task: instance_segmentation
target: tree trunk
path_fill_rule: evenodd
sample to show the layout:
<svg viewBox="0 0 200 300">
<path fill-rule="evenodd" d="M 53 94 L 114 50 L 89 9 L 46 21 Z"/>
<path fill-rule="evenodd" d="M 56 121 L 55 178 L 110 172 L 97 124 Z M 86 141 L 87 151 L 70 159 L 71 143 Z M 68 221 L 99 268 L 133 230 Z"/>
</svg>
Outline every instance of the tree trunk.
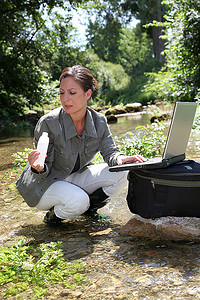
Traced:
<svg viewBox="0 0 200 300">
<path fill-rule="evenodd" d="M 154 27 L 156 26 L 152 27 L 152 32 L 153 48 L 155 58 L 157 58 L 160 62 L 164 63 L 165 61 L 165 57 L 162 53 L 164 50 L 164 44 L 163 39 L 160 38 L 160 37 L 162 33 L 162 27 Z"/>
<path fill-rule="evenodd" d="M 164 49 L 164 41 L 160 37 L 162 34 L 163 27 L 159 26 L 160 27 L 153 26 L 152 29 L 152 35 L 153 45 L 154 55 L 157 59 L 163 63 L 165 60 L 164 54 L 161 54 Z M 157 2 L 155 6 L 155 8 L 151 16 L 152 20 L 153 21 L 162 22 L 163 20 L 163 18 L 162 5 L 160 1 L 155 1 Z"/>
</svg>

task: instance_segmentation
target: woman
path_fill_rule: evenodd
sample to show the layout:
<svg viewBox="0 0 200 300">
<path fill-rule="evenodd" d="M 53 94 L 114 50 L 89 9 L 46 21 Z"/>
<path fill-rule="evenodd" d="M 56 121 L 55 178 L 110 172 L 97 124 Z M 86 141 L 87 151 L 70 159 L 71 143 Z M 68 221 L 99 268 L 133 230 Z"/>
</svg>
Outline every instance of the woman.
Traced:
<svg viewBox="0 0 200 300">
<path fill-rule="evenodd" d="M 97 87 L 97 82 L 91 74 L 89 70 L 79 65 L 74 66 L 64 69 L 60 77 L 60 98 L 62 107 L 55 109 L 40 119 L 37 124 L 34 132 L 36 146 L 39 138 L 44 131 L 48 133 L 50 141 L 44 165 L 33 166 L 40 153 L 36 150 L 31 151 L 28 156 L 28 163 L 18 181 L 17 182 L 17 188 L 29 206 L 36 206 L 39 210 L 48 211 L 44 220 L 48 225 L 56 225 L 60 224 L 62 220 L 76 217 L 84 213 L 91 214 L 95 214 L 97 209 L 105 205 L 109 197 L 118 193 L 127 185 L 126 172 L 109 173 L 108 166 L 119 165 L 137 161 L 141 162 L 147 160 L 138 155 L 129 157 L 122 154 L 116 146 L 109 130 L 105 117 L 101 114 L 96 112 L 87 106 L 88 101 Z M 95 155 L 99 150 L 105 162 L 106 163 L 92 166 L 91 162 Z"/>
</svg>

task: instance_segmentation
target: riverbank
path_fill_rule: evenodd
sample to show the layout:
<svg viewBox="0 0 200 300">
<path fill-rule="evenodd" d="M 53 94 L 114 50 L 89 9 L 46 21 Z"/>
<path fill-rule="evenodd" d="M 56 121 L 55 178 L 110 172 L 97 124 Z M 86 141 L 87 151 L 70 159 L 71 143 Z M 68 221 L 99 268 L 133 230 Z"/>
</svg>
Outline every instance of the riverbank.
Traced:
<svg viewBox="0 0 200 300">
<path fill-rule="evenodd" d="M 155 117 L 159 117 L 167 113 L 169 118 L 172 111 L 173 104 L 166 102 L 157 102 L 153 105 L 143 106 L 139 103 L 133 103 L 125 105 L 117 105 L 112 107 L 108 106 L 98 107 L 100 106 L 90 106 L 95 110 L 105 115 L 109 123 L 116 123 L 118 118 L 126 116 L 129 117 L 140 114 L 149 114 Z M 12 131 L 12 129 L 21 127 L 33 130 L 39 118 L 50 111 L 48 106 L 43 109 L 34 110 L 30 110 L 26 111 L 24 115 L 18 118 L 11 121 L 6 119 L 0 121 L 0 136 L 2 132 L 8 130 Z M 168 118 L 163 118 L 166 119 Z"/>
</svg>

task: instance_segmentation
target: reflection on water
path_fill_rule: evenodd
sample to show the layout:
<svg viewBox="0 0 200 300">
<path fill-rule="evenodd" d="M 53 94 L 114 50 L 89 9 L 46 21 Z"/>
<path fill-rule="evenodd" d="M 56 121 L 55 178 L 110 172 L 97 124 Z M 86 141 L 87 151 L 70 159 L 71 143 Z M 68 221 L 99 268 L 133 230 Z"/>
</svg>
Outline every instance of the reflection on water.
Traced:
<svg viewBox="0 0 200 300">
<path fill-rule="evenodd" d="M 33 128 L 29 128 L 25 127 L 26 128 L 16 126 L 12 126 L 4 129 L 0 131 L 0 177 L 3 171 L 4 172 L 12 167 L 12 161 L 13 163 L 14 159 L 11 154 L 18 152 L 19 151 L 23 151 L 24 148 L 33 148 Z"/>
<path fill-rule="evenodd" d="M 150 119 L 149 114 L 142 114 L 138 113 L 133 116 L 119 117 L 117 123 L 111 124 L 109 125 L 113 136 L 122 134 L 127 132 L 128 131 L 134 131 L 137 126 L 140 126 L 145 125 L 150 122 Z"/>
<path fill-rule="evenodd" d="M 0 141 L 0 174 L 1 176 L 3 170 L 4 172 L 8 169 L 12 167 L 12 162 L 14 161 L 14 157 L 13 159 L 12 154 L 17 152 L 19 151 L 23 151 L 25 147 L 26 148 L 33 148 L 33 138 L 29 136 L 25 137 L 17 137 L 1 138 Z"/>
<path fill-rule="evenodd" d="M 33 135 L 33 131 L 34 129 L 31 125 L 29 126 L 25 125 L 27 126 L 19 125 L 21 126 L 16 125 L 12 125 L 0 130 L 0 139 L 5 138 L 22 137 L 27 138 L 25 137 L 29 137 Z"/>
</svg>

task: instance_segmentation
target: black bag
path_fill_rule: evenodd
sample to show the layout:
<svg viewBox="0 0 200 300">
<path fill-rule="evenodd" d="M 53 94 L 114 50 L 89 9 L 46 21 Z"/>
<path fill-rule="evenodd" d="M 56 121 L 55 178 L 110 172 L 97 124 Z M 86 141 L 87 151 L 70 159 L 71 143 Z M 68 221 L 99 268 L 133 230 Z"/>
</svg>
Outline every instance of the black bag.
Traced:
<svg viewBox="0 0 200 300">
<path fill-rule="evenodd" d="M 127 198 L 128 207 L 132 213 L 137 214 L 144 218 L 153 219 L 166 216 L 189 217 L 196 217 L 200 218 L 200 162 L 189 160 L 176 163 L 166 168 L 160 169 L 145 170 L 143 169 L 134 170 L 129 171 L 128 178 L 129 184 Z"/>
</svg>

